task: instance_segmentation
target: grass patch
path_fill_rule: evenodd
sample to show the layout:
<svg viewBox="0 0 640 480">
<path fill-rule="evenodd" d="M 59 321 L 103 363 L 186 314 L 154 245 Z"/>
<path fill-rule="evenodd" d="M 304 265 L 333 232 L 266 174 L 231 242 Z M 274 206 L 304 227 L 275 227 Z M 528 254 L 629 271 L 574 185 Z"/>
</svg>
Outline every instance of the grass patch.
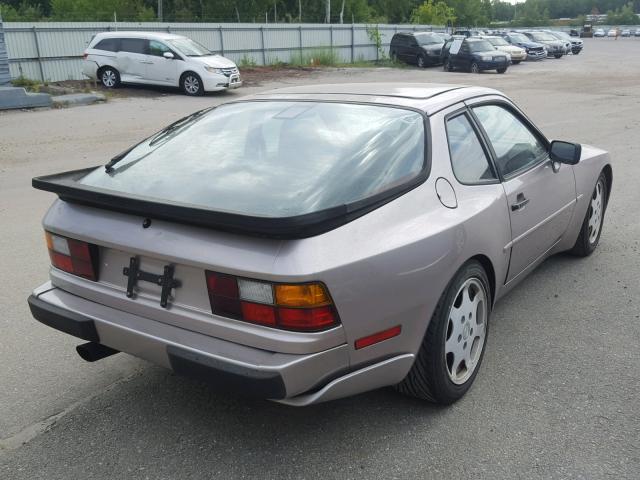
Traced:
<svg viewBox="0 0 640 480">
<path fill-rule="evenodd" d="M 315 49 L 301 52 L 298 54 L 292 54 L 289 64 L 293 66 L 336 66 L 341 63 L 338 57 L 334 51 L 330 49 Z"/>
<path fill-rule="evenodd" d="M 30 79 L 21 75 L 15 79 L 11 81 L 12 85 L 15 87 L 21 87 L 25 89 L 30 92 L 39 92 L 41 86 L 40 82 Z"/>
</svg>

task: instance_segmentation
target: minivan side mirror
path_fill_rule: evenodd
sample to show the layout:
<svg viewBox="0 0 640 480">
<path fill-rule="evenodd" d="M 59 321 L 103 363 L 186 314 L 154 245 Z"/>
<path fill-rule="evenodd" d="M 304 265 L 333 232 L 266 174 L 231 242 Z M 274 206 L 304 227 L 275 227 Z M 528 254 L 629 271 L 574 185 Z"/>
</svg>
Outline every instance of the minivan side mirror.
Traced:
<svg viewBox="0 0 640 480">
<path fill-rule="evenodd" d="M 549 153 L 552 161 L 571 165 L 575 165 L 579 162 L 581 155 L 581 145 L 579 144 L 568 142 L 555 140 L 551 142 Z"/>
<path fill-rule="evenodd" d="M 163 55 L 164 58 L 169 59 L 174 59 L 175 57 L 173 53 L 171 52 L 164 52 Z"/>
</svg>

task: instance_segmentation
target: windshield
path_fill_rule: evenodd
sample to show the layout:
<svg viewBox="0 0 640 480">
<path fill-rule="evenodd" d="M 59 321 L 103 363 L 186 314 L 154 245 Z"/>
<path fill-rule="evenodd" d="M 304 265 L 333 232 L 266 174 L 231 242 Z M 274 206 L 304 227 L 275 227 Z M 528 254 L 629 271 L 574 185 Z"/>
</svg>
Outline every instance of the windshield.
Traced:
<svg viewBox="0 0 640 480">
<path fill-rule="evenodd" d="M 505 40 L 502 38 L 487 38 L 486 40 L 495 46 L 502 46 L 509 45 L 509 43 Z"/>
<path fill-rule="evenodd" d="M 413 36 L 415 36 L 416 40 L 419 45 L 423 45 L 440 44 L 444 43 L 444 39 L 436 34 L 417 34 Z"/>
<path fill-rule="evenodd" d="M 553 41 L 558 40 L 550 34 L 545 32 L 532 32 L 531 35 L 534 41 Z"/>
<path fill-rule="evenodd" d="M 273 218 L 297 216 L 356 202 L 405 184 L 422 172 L 425 156 L 425 129 L 422 115 L 411 110 L 383 106 L 311 102 L 258 101 L 227 104 L 175 124 L 135 147 L 107 173 L 101 166 L 80 180 L 82 184 L 131 195 L 235 214 Z"/>
<path fill-rule="evenodd" d="M 176 39 L 167 40 L 166 42 L 181 53 L 190 57 L 207 56 L 214 54 L 209 50 L 200 44 L 188 38 L 180 38 Z"/>
<path fill-rule="evenodd" d="M 477 41 L 469 42 L 469 44 L 470 52 L 474 53 L 479 52 L 491 51 L 495 50 L 493 46 L 486 40 L 481 40 Z"/>
<path fill-rule="evenodd" d="M 510 39 L 511 39 L 516 42 L 527 43 L 531 40 L 523 34 L 515 33 L 517 34 L 509 34 Z"/>
<path fill-rule="evenodd" d="M 571 40 L 571 37 L 567 34 L 564 32 L 555 32 L 557 36 L 561 38 L 562 39 L 567 40 Z"/>
</svg>

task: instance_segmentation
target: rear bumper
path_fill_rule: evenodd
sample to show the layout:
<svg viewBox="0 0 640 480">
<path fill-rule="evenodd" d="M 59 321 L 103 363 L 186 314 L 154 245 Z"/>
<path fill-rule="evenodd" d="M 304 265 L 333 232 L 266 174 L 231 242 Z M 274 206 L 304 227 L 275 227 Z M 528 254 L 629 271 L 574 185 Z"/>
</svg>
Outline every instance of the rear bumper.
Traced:
<svg viewBox="0 0 640 480">
<path fill-rule="evenodd" d="M 413 363 L 414 354 L 399 355 L 360 369 L 350 368 L 348 346 L 344 344 L 324 351 L 305 355 L 276 353 L 242 345 L 197 333 L 92 302 L 54 287 L 49 283 L 38 289 L 29 297 L 28 302 L 34 318 L 42 323 L 65 333 L 133 355 L 171 369 L 178 374 L 206 382 L 216 389 L 255 397 L 272 399 L 299 406 L 330 400 L 397 383 L 407 374 Z"/>
</svg>

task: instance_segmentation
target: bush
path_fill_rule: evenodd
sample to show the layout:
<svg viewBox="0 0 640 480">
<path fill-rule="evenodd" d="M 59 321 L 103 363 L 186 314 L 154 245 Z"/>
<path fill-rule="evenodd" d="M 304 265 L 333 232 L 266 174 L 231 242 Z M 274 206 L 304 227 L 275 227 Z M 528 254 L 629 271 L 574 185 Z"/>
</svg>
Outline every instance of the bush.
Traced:
<svg viewBox="0 0 640 480">
<path fill-rule="evenodd" d="M 325 49 L 317 49 L 304 51 L 299 54 L 292 54 L 290 62 L 291 65 L 300 66 L 334 66 L 339 63 L 338 57 L 333 50 L 324 48 Z"/>
<path fill-rule="evenodd" d="M 40 82 L 30 79 L 21 75 L 15 79 L 11 81 L 12 85 L 16 87 L 22 87 L 29 91 L 37 92 L 41 86 Z"/>
</svg>

